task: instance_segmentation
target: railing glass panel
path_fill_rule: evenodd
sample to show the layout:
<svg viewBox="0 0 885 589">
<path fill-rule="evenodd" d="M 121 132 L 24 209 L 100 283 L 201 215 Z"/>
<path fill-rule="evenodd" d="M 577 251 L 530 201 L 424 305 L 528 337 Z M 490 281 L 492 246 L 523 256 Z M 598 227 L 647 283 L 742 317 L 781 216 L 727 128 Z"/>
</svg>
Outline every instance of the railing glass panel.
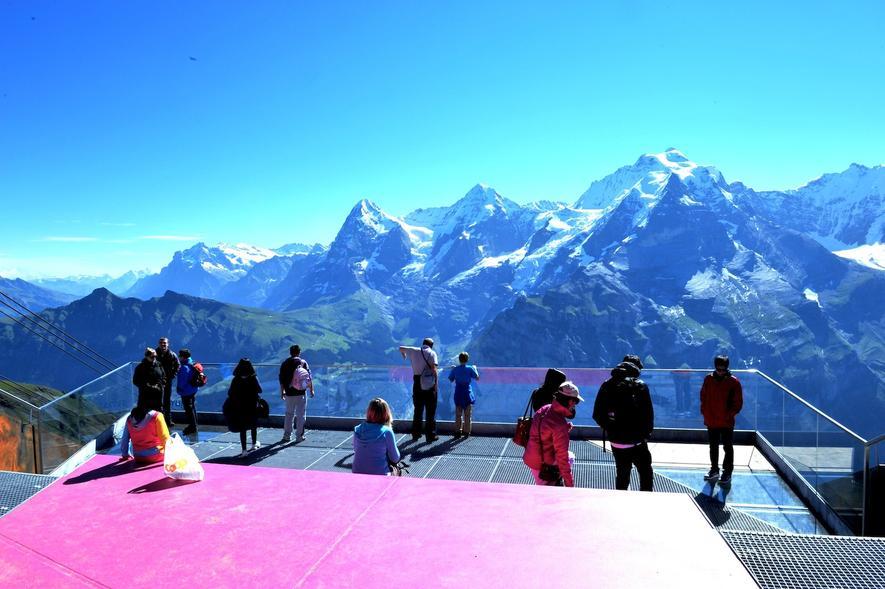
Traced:
<svg viewBox="0 0 885 589">
<path fill-rule="evenodd" d="M 825 418 L 819 416 L 818 441 L 815 468 L 814 486 L 821 496 L 849 526 L 856 533 L 861 533 L 863 506 L 864 463 L 864 445 L 855 438 Z"/>
<path fill-rule="evenodd" d="M 38 465 L 38 449 L 36 435 L 37 427 L 38 409 L 12 393 L 7 392 L 4 388 L 0 388 L 0 470 L 23 472 L 36 472 Z"/>
<path fill-rule="evenodd" d="M 40 440 L 42 451 L 44 473 L 51 471 L 71 456 L 85 444 L 94 439 L 119 418 L 131 409 L 136 400 L 137 396 L 131 383 L 132 373 L 132 364 L 126 364 L 111 372 L 66 394 L 40 408 L 41 417 Z"/>
</svg>

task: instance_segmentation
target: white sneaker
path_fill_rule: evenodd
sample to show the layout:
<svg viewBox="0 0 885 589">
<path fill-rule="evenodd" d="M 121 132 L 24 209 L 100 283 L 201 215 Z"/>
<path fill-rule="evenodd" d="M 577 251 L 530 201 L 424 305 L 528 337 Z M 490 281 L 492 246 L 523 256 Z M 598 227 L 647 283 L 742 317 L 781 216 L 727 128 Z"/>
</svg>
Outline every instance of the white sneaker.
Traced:
<svg viewBox="0 0 885 589">
<path fill-rule="evenodd" d="M 261 448 L 261 443 L 259 442 L 254 443 L 252 446 L 249 450 L 249 452 L 252 452 L 257 450 Z"/>
<path fill-rule="evenodd" d="M 248 456 L 249 452 L 247 450 L 243 450 L 239 455 L 236 456 L 239 458 L 243 458 Z"/>
</svg>

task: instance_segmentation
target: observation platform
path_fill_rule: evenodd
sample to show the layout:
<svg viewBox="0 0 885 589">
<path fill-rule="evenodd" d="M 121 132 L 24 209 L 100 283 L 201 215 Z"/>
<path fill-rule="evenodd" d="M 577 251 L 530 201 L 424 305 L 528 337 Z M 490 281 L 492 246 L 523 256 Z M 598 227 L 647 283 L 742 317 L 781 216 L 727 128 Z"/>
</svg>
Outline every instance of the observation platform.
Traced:
<svg viewBox="0 0 885 589">
<path fill-rule="evenodd" d="M 400 434 L 397 441 L 411 472 L 402 478 L 350 474 L 352 437 L 347 431 L 309 430 L 305 442 L 280 445 L 281 429 L 259 429 L 261 448 L 240 459 L 239 435 L 205 425 L 192 445 L 206 468 L 206 481 L 180 484 L 165 478 L 159 466 L 137 468 L 133 463 L 117 463 L 118 449 L 97 456 L 44 489 L 0 519 L 0 560 L 8 564 L 0 575 L 0 586 L 151 586 L 175 578 L 177 582 L 216 587 L 375 587 L 420 582 L 431 588 L 482 584 L 491 587 L 683 586 L 696 582 L 726 586 L 799 587 L 885 587 L 885 540 L 788 533 L 774 524 L 792 521 L 790 517 L 766 520 L 743 500 L 761 491 L 782 507 L 792 499 L 756 479 L 778 477 L 753 447 L 736 447 L 736 471 L 731 489 L 703 482 L 706 446 L 655 443 L 655 493 L 614 491 L 614 464 L 597 442 L 574 440 L 576 489 L 536 487 L 521 460 L 522 450 L 504 437 L 479 436 L 457 439 L 445 435 L 431 445 Z M 365 575 L 381 569 L 377 579 Z"/>
<path fill-rule="evenodd" d="M 200 587 L 386 587 L 420 584 L 429 587 L 588 587 L 690 586 L 715 580 L 718 587 L 756 587 L 752 577 L 688 495 L 661 493 L 630 494 L 598 490 L 488 484 L 452 480 L 382 477 L 205 462 L 206 479 L 198 483 L 179 483 L 164 477 L 160 464 L 141 468 L 110 455 L 99 455 L 0 519 L 0 586 L 145 587 L 171 584 Z M 321 460 L 332 465 L 346 457 L 307 446 L 285 450 L 304 454 L 301 462 Z M 436 460 L 424 469 L 440 468 Z"/>
<path fill-rule="evenodd" d="M 204 586 L 372 586 L 365 576 L 366 562 L 382 562 L 385 586 L 420 582 L 427 586 L 482 585 L 535 586 L 539 566 L 562 569 L 542 582 L 571 586 L 683 585 L 694 580 L 728 586 L 745 578 L 707 569 L 690 547 L 708 533 L 760 587 L 885 587 L 885 544 L 881 497 L 885 436 L 863 439 L 759 371 L 741 371 L 745 408 L 737 418 L 735 474 L 730 488 L 702 481 L 708 466 L 706 436 L 691 391 L 697 391 L 705 370 L 645 370 L 655 408 L 655 432 L 650 445 L 655 467 L 655 494 L 615 492 L 612 455 L 603 451 L 588 411 L 579 411 L 572 434 L 577 489 L 537 488 L 521 459 L 522 449 L 509 443 L 514 417 L 522 412 L 527 392 L 543 379 L 544 368 L 483 368 L 471 439 L 452 439 L 451 395 L 441 394 L 437 413 L 442 437 L 431 445 L 400 434 L 398 444 L 412 471 L 402 479 L 371 477 L 364 490 L 353 481 L 368 478 L 351 474 L 351 427 L 361 419 L 368 398 L 382 393 L 406 428 L 411 414 L 411 372 L 407 366 L 313 366 L 318 395 L 310 404 L 306 442 L 280 446 L 281 429 L 260 429 L 261 449 L 241 459 L 238 436 L 218 427 L 233 364 L 204 364 L 210 384 L 199 392 L 200 437 L 190 441 L 207 468 L 208 480 L 191 486 L 167 482 L 160 471 L 108 463 L 117 457 L 94 455 L 108 450 L 137 394 L 131 384 L 133 364 L 128 364 L 39 407 L 0 390 L 0 446 L 6 447 L 4 468 L 21 472 L 0 474 L 0 584 L 23 586 L 135 586 L 179 581 Z M 589 404 L 608 370 L 575 368 L 566 372 L 583 390 Z M 278 365 L 255 365 L 265 392 L 275 389 Z M 271 393 L 269 426 L 281 425 L 282 402 Z M 551 538 L 529 543 L 526 537 L 540 534 L 535 513 L 543 514 Z M 538 556 L 538 544 L 553 543 L 563 537 L 567 555 L 552 551 Z M 644 562 L 633 562 L 634 555 L 613 557 L 611 547 L 639 551 Z M 304 552 L 312 554 L 286 564 L 291 545 Z M 622 578 L 599 577 L 622 567 Z"/>
</svg>

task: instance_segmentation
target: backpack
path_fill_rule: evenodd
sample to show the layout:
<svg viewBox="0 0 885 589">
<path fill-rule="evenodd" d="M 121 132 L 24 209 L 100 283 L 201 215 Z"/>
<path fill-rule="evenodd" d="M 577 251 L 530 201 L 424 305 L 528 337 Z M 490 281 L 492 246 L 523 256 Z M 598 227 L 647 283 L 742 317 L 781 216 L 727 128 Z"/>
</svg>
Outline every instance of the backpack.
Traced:
<svg viewBox="0 0 885 589">
<path fill-rule="evenodd" d="M 208 379 L 206 375 L 203 370 L 201 363 L 194 363 L 192 367 L 191 373 L 189 377 L 189 383 L 191 386 L 199 388 L 205 386 L 207 383 Z"/>
<path fill-rule="evenodd" d="M 293 373 L 291 381 L 291 386 L 300 391 L 305 391 L 307 390 L 312 379 L 311 376 L 310 371 L 306 368 L 304 363 L 299 361 Z"/>
<path fill-rule="evenodd" d="M 607 409 L 609 438 L 614 442 L 629 443 L 639 442 L 643 440 L 649 435 L 647 410 L 644 406 L 642 395 L 642 383 L 636 377 L 628 377 L 616 383 L 610 395 Z"/>
</svg>

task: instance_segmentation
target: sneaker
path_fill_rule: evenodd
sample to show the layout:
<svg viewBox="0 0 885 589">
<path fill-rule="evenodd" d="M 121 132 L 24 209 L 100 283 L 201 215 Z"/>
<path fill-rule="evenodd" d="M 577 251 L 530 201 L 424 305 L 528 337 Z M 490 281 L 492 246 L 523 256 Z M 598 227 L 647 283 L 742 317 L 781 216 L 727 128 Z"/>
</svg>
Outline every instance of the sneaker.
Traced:
<svg viewBox="0 0 885 589">
<path fill-rule="evenodd" d="M 249 450 L 249 452 L 255 451 L 261 448 L 261 443 L 259 442 L 254 443 Z"/>
<path fill-rule="evenodd" d="M 244 458 L 248 456 L 250 451 L 244 450 L 238 455 L 237 454 L 237 458 Z"/>
<path fill-rule="evenodd" d="M 457 431 L 453 434 L 453 438 L 457 439 L 462 437 L 462 435 L 463 435 L 461 431 Z"/>
<path fill-rule="evenodd" d="M 704 476 L 704 480 L 706 481 L 715 480 L 719 478 L 719 469 L 717 468 L 711 468 L 709 472 Z"/>
<path fill-rule="evenodd" d="M 288 444 L 292 442 L 291 437 L 284 437 L 280 440 L 279 444 Z"/>
<path fill-rule="evenodd" d="M 296 438 L 295 443 L 300 443 L 304 441 L 305 439 L 305 437 L 303 436 Z"/>
<path fill-rule="evenodd" d="M 730 473 L 724 473 L 719 480 L 719 484 L 722 485 L 726 485 L 731 484 L 732 478 L 732 474 Z"/>
<path fill-rule="evenodd" d="M 438 436 L 434 434 L 426 437 L 426 441 L 427 443 L 431 443 L 439 439 L 439 436 Z"/>
</svg>

